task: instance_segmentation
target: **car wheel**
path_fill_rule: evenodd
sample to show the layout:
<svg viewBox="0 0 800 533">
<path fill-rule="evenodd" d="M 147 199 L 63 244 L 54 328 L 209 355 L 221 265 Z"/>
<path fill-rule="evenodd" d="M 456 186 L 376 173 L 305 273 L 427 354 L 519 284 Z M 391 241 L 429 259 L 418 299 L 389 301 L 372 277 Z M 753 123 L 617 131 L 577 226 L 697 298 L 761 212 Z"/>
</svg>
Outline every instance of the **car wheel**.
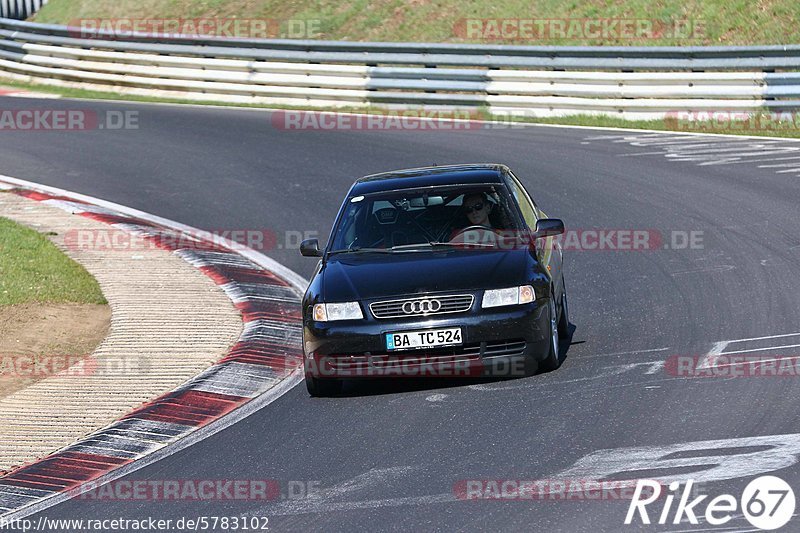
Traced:
<svg viewBox="0 0 800 533">
<path fill-rule="evenodd" d="M 569 313 L 567 292 L 565 284 L 562 276 L 562 281 L 563 291 L 561 303 L 561 312 L 558 324 L 558 333 L 562 339 L 569 337 Z"/>
<path fill-rule="evenodd" d="M 549 307 L 549 315 L 550 335 L 549 352 L 546 358 L 541 364 L 541 371 L 548 372 L 557 369 L 560 365 L 559 339 L 558 316 L 554 295 L 551 295 Z"/>
<path fill-rule="evenodd" d="M 342 388 L 342 381 L 337 379 L 319 379 L 309 375 L 306 375 L 305 380 L 308 392 L 313 397 L 321 397 L 334 395 L 340 392 Z"/>
<path fill-rule="evenodd" d="M 560 366 L 559 347 L 559 336 L 557 308 L 555 304 L 555 298 L 551 295 L 550 302 L 548 306 L 549 330 L 549 344 L 548 353 L 545 359 L 541 361 L 537 361 L 534 355 L 529 356 L 525 365 L 525 371 L 526 375 L 531 375 L 543 372 L 548 372 L 554 370 Z"/>
</svg>

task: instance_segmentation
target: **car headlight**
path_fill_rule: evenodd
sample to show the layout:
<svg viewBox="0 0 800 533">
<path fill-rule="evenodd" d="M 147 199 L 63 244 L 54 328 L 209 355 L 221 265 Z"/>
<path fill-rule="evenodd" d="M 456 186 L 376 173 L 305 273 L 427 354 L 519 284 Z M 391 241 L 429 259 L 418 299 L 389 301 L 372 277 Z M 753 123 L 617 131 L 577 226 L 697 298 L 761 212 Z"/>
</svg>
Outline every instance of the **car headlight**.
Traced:
<svg viewBox="0 0 800 533">
<path fill-rule="evenodd" d="M 313 308 L 313 317 L 315 321 L 325 322 L 325 321 L 348 320 L 363 319 L 363 315 L 358 302 L 347 302 L 343 303 L 337 303 L 315 304 Z"/>
<path fill-rule="evenodd" d="M 533 287 L 529 285 L 500 289 L 485 290 L 481 307 L 486 308 L 524 304 L 535 301 L 535 295 Z"/>
</svg>

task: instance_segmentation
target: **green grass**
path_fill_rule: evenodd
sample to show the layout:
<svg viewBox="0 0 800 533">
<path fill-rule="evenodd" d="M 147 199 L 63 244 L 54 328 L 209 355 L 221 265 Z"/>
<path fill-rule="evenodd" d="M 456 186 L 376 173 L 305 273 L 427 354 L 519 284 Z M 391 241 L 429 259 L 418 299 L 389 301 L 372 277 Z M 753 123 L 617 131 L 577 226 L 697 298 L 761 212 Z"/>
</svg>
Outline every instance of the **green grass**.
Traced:
<svg viewBox="0 0 800 533">
<path fill-rule="evenodd" d="M 112 18 L 167 19 L 215 18 L 264 19 L 283 22 L 279 32 L 285 32 L 287 20 L 309 21 L 320 28 L 312 38 L 363 41 L 485 42 L 511 44 L 588 45 L 710 45 L 787 44 L 800 42 L 800 4 L 795 0 L 496 0 L 352 0 L 345 2 L 333 0 L 51 0 L 34 18 L 36 22 L 65 24 L 82 18 L 107 19 Z M 677 21 L 689 21 L 702 27 L 688 39 L 653 32 L 629 38 L 611 36 L 601 39 L 562 32 L 564 39 L 503 39 L 467 38 L 455 28 L 465 19 L 529 19 L 533 20 L 630 19 L 653 21 L 670 26 Z"/>
<path fill-rule="evenodd" d="M 45 235 L 0 217 L 0 306 L 12 305 L 36 302 L 47 303 L 78 303 L 101 304 L 107 303 L 96 280 L 81 266 L 61 252 Z"/>
<path fill-rule="evenodd" d="M 629 120 L 607 116 L 583 115 L 575 115 L 566 117 L 541 118 L 529 117 L 514 117 L 514 122 L 547 124 L 658 130 L 663 131 L 713 133 L 790 138 L 800 138 L 800 115 L 795 115 L 795 121 L 786 123 L 772 130 L 748 129 L 743 122 L 733 122 L 731 128 L 720 128 L 710 124 L 697 124 L 697 127 L 686 127 L 676 128 L 674 124 L 666 120 Z M 150 103 L 165 103 L 183 105 L 210 105 L 259 109 L 308 109 L 289 106 L 254 104 L 236 104 L 215 102 L 211 99 L 204 101 L 187 100 L 178 98 L 166 98 L 129 95 L 72 88 L 65 88 L 40 84 L 24 83 L 0 77 L 0 86 L 4 86 L 63 95 L 66 98 L 83 99 L 119 100 Z M 343 107 L 327 111 L 384 114 L 386 111 L 379 108 Z M 477 119 L 508 121 L 508 117 L 494 116 L 484 108 L 477 111 Z"/>
</svg>

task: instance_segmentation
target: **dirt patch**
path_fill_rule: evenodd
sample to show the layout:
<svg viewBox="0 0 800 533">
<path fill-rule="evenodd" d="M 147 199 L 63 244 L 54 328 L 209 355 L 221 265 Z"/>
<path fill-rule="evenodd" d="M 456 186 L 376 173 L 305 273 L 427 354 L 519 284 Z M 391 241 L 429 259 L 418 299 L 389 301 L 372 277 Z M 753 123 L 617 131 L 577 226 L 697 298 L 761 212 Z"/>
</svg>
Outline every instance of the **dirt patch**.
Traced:
<svg viewBox="0 0 800 533">
<path fill-rule="evenodd" d="M 110 323 L 111 311 L 109 305 L 81 304 L 47 304 L 32 303 L 0 307 L 0 399 L 75 364 L 91 354 L 107 335 Z"/>
</svg>

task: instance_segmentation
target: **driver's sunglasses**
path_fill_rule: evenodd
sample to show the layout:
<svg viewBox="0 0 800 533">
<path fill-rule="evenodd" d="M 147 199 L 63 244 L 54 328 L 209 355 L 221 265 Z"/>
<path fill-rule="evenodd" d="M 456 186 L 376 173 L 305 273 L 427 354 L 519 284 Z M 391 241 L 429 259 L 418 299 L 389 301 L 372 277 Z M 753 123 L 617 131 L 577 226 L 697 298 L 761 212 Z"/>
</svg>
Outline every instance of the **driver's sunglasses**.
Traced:
<svg viewBox="0 0 800 533">
<path fill-rule="evenodd" d="M 474 211 L 476 212 L 484 209 L 485 205 L 483 202 L 480 202 L 475 204 L 471 206 L 465 206 L 464 211 L 468 214 L 473 212 Z"/>
</svg>

